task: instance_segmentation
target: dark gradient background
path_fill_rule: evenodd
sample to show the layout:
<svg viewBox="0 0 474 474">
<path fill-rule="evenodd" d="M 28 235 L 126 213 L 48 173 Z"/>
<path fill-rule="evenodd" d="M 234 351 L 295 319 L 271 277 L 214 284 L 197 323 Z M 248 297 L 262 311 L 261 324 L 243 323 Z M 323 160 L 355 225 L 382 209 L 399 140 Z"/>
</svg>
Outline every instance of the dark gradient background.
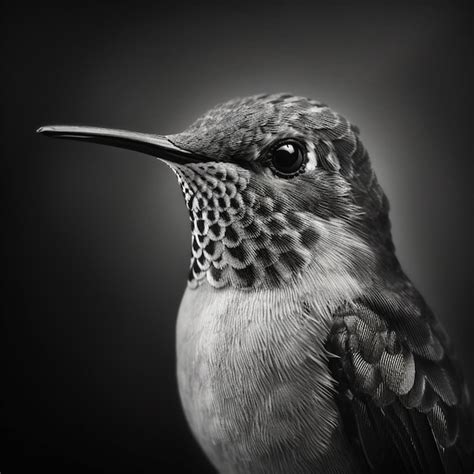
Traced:
<svg viewBox="0 0 474 474">
<path fill-rule="evenodd" d="M 45 470 L 49 473 L 90 472 L 212 472 L 189 432 L 180 407 L 175 378 L 174 330 L 176 313 L 186 281 L 190 242 L 188 217 L 174 175 L 156 160 L 128 151 L 40 137 L 33 132 L 40 125 L 55 123 L 98 125 L 165 134 L 180 131 L 213 104 L 236 96 L 264 92 L 287 91 L 323 100 L 359 126 L 380 181 L 391 201 L 394 239 L 402 265 L 450 332 L 472 388 L 473 321 L 471 316 L 472 280 L 472 83 L 472 24 L 468 9 L 454 4 L 383 7 L 344 4 L 286 3 L 255 6 L 227 2 L 225 6 L 119 3 L 51 7 L 41 2 L 22 7 L 18 2 L 2 9 L 2 165 L 7 209 L 4 221 L 6 294 L 3 319 L 2 428 L 7 436 L 0 455 L 1 474 Z"/>
</svg>

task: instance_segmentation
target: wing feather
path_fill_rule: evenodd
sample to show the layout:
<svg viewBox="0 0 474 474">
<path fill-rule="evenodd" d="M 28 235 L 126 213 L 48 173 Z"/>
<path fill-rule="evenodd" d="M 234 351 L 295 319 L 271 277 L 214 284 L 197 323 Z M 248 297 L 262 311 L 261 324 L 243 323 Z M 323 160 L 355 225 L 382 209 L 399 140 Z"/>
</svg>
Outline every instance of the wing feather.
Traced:
<svg viewBox="0 0 474 474">
<path fill-rule="evenodd" d="M 404 286 L 390 289 L 380 288 L 368 296 L 347 304 L 337 311 L 327 346 L 329 351 L 336 356 L 330 362 L 332 373 L 338 383 L 338 403 L 346 432 L 369 472 L 430 473 L 472 472 L 472 426 L 468 393 L 459 369 L 453 359 L 446 335 L 420 295 L 408 281 Z"/>
</svg>

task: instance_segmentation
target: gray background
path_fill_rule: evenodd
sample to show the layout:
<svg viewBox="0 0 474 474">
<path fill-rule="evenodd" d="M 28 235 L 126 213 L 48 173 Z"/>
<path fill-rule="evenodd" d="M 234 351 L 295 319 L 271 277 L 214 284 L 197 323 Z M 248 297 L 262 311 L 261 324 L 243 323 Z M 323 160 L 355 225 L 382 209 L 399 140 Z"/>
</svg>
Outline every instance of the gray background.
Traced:
<svg viewBox="0 0 474 474">
<path fill-rule="evenodd" d="M 471 190 L 472 130 L 472 33 L 467 9 L 455 4 L 379 7 L 360 4 L 270 3 L 253 7 L 227 1 L 225 6 L 122 3 L 54 7 L 38 1 L 34 7 L 4 7 L 2 18 L 2 163 L 7 197 L 5 243 L 7 297 L 2 299 L 5 311 L 4 426 L 8 439 L 0 464 L 1 472 L 21 472 L 33 467 L 51 472 L 148 472 L 159 469 L 209 472 L 209 466 L 191 437 L 181 411 L 174 377 L 174 320 L 186 279 L 190 240 L 187 214 L 176 180 L 168 169 L 151 158 L 121 150 L 44 138 L 34 134 L 35 128 L 48 123 L 89 124 L 160 133 L 178 132 L 211 106 L 229 98 L 261 92 L 287 91 L 323 100 L 359 126 L 380 181 L 391 201 L 394 239 L 403 266 L 446 327 L 454 341 L 472 387 L 474 381 L 472 367 L 472 194 Z"/>
</svg>

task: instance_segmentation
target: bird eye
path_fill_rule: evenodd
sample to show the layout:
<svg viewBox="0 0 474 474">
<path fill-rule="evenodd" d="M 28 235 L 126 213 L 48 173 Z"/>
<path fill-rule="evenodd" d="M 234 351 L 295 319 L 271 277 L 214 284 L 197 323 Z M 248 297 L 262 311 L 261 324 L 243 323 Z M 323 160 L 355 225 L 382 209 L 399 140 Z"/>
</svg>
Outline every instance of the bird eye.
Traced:
<svg viewBox="0 0 474 474">
<path fill-rule="evenodd" d="M 270 168 L 278 175 L 286 178 L 294 176 L 304 171 L 306 163 L 306 159 L 304 151 L 301 145 L 293 140 L 278 143 L 270 152 Z"/>
</svg>

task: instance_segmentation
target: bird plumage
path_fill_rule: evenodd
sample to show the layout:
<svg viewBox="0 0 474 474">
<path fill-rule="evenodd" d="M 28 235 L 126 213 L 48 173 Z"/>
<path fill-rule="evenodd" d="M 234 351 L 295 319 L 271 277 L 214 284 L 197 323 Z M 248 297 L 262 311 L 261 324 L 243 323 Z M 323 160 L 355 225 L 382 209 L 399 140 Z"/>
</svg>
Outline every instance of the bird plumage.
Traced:
<svg viewBox="0 0 474 474">
<path fill-rule="evenodd" d="M 186 416 L 199 443 L 219 471 L 232 473 L 297 472 L 350 473 L 379 472 L 470 472 L 472 431 L 468 392 L 443 329 L 398 264 L 391 236 L 388 201 L 376 178 L 357 128 L 321 102 L 285 94 L 274 94 L 237 99 L 215 107 L 182 133 L 164 137 L 108 132 L 72 128 L 43 128 L 45 133 L 111 143 L 162 156 L 178 177 L 190 215 L 192 236 L 189 282 L 180 308 L 177 325 L 177 361 L 179 389 Z"/>
<path fill-rule="evenodd" d="M 338 405 L 350 437 L 357 446 L 364 466 L 372 472 L 430 472 L 434 473 L 453 472 L 469 472 L 469 452 L 472 441 L 472 430 L 467 389 L 454 359 L 445 334 L 423 299 L 409 281 L 401 274 L 385 282 L 383 286 L 375 285 L 364 296 L 342 306 L 335 314 L 327 346 L 338 357 L 331 360 L 332 372 L 338 383 Z"/>
</svg>

